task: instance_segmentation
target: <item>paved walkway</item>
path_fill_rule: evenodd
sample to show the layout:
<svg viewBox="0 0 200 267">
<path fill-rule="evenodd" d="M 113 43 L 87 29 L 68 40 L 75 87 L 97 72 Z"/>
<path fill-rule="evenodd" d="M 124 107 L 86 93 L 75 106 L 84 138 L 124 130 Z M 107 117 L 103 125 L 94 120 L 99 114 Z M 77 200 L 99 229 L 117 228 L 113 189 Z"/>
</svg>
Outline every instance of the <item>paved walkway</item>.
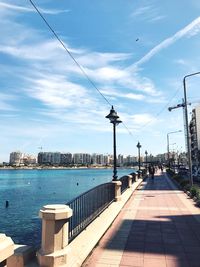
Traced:
<svg viewBox="0 0 200 267">
<path fill-rule="evenodd" d="M 195 207 L 194 202 L 190 199 L 181 191 L 177 190 L 173 184 L 165 174 L 163 175 L 159 173 L 155 177 L 154 181 L 147 179 L 134 193 L 112 225 L 89 257 L 82 266 L 85 267 L 123 267 L 127 266 L 140 267 L 200 267 L 200 209 Z"/>
</svg>

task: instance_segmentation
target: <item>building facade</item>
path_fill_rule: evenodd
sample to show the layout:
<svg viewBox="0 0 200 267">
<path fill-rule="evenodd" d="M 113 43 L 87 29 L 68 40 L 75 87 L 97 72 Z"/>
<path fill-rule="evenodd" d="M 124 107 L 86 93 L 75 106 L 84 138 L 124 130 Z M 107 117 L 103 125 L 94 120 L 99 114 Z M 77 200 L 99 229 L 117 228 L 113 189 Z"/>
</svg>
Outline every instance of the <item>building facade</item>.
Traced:
<svg viewBox="0 0 200 267">
<path fill-rule="evenodd" d="M 55 165 L 59 165 L 61 161 L 61 153 L 59 152 L 39 152 L 38 155 L 38 164 Z"/>
<path fill-rule="evenodd" d="M 10 155 L 9 164 L 12 165 L 19 166 L 21 163 L 23 156 L 23 154 L 19 151 L 15 151 L 17 152 L 11 152 Z"/>
<path fill-rule="evenodd" d="M 195 176 L 199 176 L 200 179 L 200 105 L 199 105 L 192 110 L 192 115 L 189 127 L 190 127 L 190 132 L 191 150 L 192 168 L 194 177 Z"/>
</svg>

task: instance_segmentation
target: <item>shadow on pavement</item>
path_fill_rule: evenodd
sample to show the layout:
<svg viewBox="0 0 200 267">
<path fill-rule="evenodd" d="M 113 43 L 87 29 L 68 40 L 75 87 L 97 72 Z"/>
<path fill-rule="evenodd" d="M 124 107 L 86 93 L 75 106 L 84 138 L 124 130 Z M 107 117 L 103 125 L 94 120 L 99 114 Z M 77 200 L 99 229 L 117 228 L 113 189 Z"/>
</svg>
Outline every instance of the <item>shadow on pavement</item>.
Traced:
<svg viewBox="0 0 200 267">
<path fill-rule="evenodd" d="M 183 192 L 176 189 L 172 189 L 168 179 L 163 175 L 157 175 L 153 181 L 148 177 L 145 188 L 139 188 L 133 197 L 141 199 L 138 209 L 136 211 L 136 216 L 132 219 L 122 219 L 118 224 L 108 239 L 103 245 L 107 250 L 124 251 L 123 254 L 120 265 L 123 266 L 166 267 L 200 267 L 200 214 L 193 216 L 182 203 L 177 194 L 183 194 Z M 132 207 L 126 206 L 127 210 Z"/>
<path fill-rule="evenodd" d="M 159 216 L 153 220 L 124 220 L 113 236 L 110 239 L 104 246 L 106 249 L 115 250 L 124 250 L 122 261 L 122 265 L 135 266 L 134 262 L 139 260 L 139 258 L 143 261 L 153 261 L 158 263 L 158 261 L 162 262 L 166 261 L 167 266 L 186 267 L 200 267 L 200 224 L 196 221 L 192 215 L 184 215 L 182 216 Z M 125 243 L 123 233 L 126 233 L 126 228 L 131 225 L 130 232 Z M 139 264 L 136 266 L 145 266 Z M 154 267 L 158 265 L 151 265 Z M 161 263 L 160 266 L 164 266 Z"/>
</svg>

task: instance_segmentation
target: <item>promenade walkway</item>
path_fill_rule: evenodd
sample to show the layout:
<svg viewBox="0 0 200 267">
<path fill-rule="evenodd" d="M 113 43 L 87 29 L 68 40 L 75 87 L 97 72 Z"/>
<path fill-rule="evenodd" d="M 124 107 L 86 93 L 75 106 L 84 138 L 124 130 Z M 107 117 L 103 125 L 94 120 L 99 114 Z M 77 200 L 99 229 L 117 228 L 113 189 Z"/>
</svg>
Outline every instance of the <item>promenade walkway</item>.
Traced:
<svg viewBox="0 0 200 267">
<path fill-rule="evenodd" d="M 153 181 L 149 178 L 135 191 L 130 199 L 126 204 L 112 225 L 88 258 L 82 266 L 85 267 L 123 267 L 127 266 L 138 267 L 200 267 L 200 209 L 195 207 L 194 202 L 190 199 L 181 191 L 177 189 L 168 177 L 164 174 L 158 173 Z"/>
</svg>

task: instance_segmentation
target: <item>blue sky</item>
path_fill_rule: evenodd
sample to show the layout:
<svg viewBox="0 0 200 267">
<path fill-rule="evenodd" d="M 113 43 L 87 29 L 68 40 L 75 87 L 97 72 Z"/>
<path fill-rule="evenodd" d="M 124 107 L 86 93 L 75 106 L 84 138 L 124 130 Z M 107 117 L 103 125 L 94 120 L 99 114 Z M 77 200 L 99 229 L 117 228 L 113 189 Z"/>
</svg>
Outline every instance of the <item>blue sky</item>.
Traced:
<svg viewBox="0 0 200 267">
<path fill-rule="evenodd" d="M 199 51 L 200 37 L 200 2 L 196 0 L 161 1 L 157 0 L 140 1 L 120 0 L 85 0 L 81 1 L 71 0 L 66 1 L 34 0 L 35 4 L 98 89 L 114 107 L 125 125 L 121 124 L 117 128 L 117 152 L 126 155 L 137 155 L 136 145 L 139 140 L 142 145 L 142 155 L 146 149 L 149 153 L 156 154 L 166 152 L 166 141 L 168 132 L 183 129 L 183 113 L 181 108 L 168 113 L 167 107 L 181 103 L 183 96 L 183 89 L 182 80 L 185 75 L 195 72 L 200 71 L 200 55 Z M 28 0 L 0 1 L 1 36 L 0 41 L 0 102 L 1 132 L 0 161 L 8 161 L 10 152 L 17 150 L 36 155 L 39 151 L 38 147 L 42 146 L 44 151 L 112 153 L 112 126 L 105 117 L 109 112 L 111 107 L 83 75 L 80 70 L 46 26 Z M 192 104 L 189 111 L 200 102 L 200 77 L 196 76 L 187 79 L 187 89 L 188 99 Z M 184 137 L 183 132 L 176 134 L 170 135 L 170 149 L 185 150 Z"/>
</svg>

